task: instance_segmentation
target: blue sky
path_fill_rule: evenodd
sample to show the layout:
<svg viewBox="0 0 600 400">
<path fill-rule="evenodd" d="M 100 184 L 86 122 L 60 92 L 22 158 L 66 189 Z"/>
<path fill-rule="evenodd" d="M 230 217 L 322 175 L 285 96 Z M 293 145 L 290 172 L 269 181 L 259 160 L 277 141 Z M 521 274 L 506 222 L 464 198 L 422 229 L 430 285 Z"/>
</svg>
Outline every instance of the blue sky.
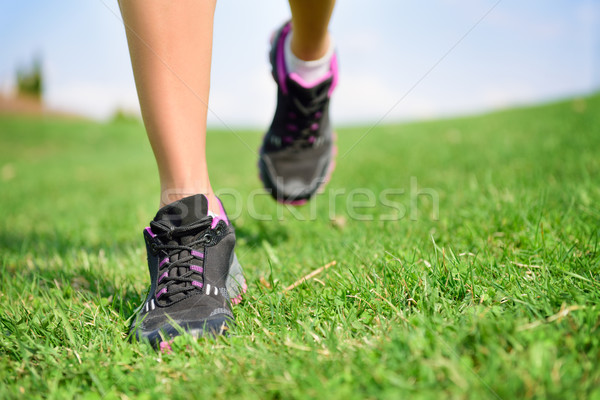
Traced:
<svg viewBox="0 0 600 400">
<path fill-rule="evenodd" d="M 365 1 L 339 0 L 330 26 L 338 47 L 340 62 L 340 82 L 332 107 L 333 119 L 343 123 L 376 121 L 385 116 L 386 121 L 429 118 L 470 113 L 591 92 L 600 88 L 600 2 L 593 0 L 531 0 L 526 2 L 513 0 L 434 0 L 425 2 L 392 0 Z M 3 0 L 0 4 L 0 90 L 6 92 L 13 86 L 14 72 L 19 65 L 28 63 L 36 52 L 42 55 L 46 74 L 45 100 L 50 107 L 77 112 L 96 118 L 106 118 L 118 107 L 137 112 L 138 106 L 124 33 L 116 0 Z M 270 32 L 290 15 L 285 0 L 219 0 L 216 13 L 209 124 L 219 127 L 221 119 L 230 126 L 263 126 L 269 122 L 274 108 L 274 84 L 271 79 L 266 56 Z"/>
</svg>

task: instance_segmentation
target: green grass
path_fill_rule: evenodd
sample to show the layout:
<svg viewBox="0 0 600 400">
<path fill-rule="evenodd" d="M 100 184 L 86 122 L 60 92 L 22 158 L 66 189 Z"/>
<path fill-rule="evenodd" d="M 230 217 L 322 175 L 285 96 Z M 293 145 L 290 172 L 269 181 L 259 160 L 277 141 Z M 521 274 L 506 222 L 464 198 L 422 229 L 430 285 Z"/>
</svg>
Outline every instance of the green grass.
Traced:
<svg viewBox="0 0 600 400">
<path fill-rule="evenodd" d="M 325 192 L 309 205 L 294 210 L 282 207 L 260 193 L 255 167 L 260 132 L 211 131 L 209 135 L 211 177 L 217 188 L 237 195 L 224 196 L 224 204 L 235 217 L 239 257 L 246 270 L 250 290 L 243 303 L 235 308 L 238 324 L 232 337 L 195 341 L 185 336 L 175 340 L 173 354 L 158 354 L 146 345 L 126 342 L 127 318 L 140 303 L 149 282 L 141 231 L 154 214 L 158 203 L 158 182 L 152 154 L 140 123 L 122 121 L 105 124 L 45 118 L 0 117 L 0 333 L 0 398 L 187 398 L 366 398 L 548 398 L 563 399 L 600 398 L 600 112 L 599 94 L 582 99 L 467 118 L 376 127 L 350 150 L 370 127 L 339 128 L 338 168 Z M 335 259 L 338 264 L 285 295 L 282 288 Z"/>
</svg>

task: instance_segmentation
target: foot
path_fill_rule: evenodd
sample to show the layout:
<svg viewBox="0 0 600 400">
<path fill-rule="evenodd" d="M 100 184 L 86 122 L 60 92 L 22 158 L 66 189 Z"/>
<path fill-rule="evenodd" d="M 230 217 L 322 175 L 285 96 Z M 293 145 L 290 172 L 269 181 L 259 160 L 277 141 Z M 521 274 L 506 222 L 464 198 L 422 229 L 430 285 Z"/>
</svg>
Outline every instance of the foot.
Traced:
<svg viewBox="0 0 600 400">
<path fill-rule="evenodd" d="M 144 230 L 151 284 L 147 298 L 138 311 L 130 329 L 131 336 L 139 340 L 148 340 L 155 348 L 184 331 L 196 337 L 223 334 L 234 324 L 234 317 L 231 311 L 230 303 L 238 304 L 241 300 L 241 294 L 247 290 L 241 267 L 234 253 L 235 233 L 219 201 L 220 215 L 210 212 L 207 198 L 203 195 L 194 195 L 175 202 L 160 209 L 148 228 Z"/>
<path fill-rule="evenodd" d="M 333 168 L 334 148 L 334 137 L 329 118 L 329 103 L 330 97 L 337 83 L 337 56 L 333 55 L 328 73 L 318 81 L 308 84 L 296 73 L 287 73 L 284 56 L 284 42 L 291 29 L 291 24 L 287 23 L 275 33 L 270 54 L 273 76 L 278 86 L 277 106 L 273 122 L 263 139 L 258 166 L 260 177 L 265 187 L 275 199 L 283 203 L 302 204 L 312 197 L 327 180 Z"/>
</svg>

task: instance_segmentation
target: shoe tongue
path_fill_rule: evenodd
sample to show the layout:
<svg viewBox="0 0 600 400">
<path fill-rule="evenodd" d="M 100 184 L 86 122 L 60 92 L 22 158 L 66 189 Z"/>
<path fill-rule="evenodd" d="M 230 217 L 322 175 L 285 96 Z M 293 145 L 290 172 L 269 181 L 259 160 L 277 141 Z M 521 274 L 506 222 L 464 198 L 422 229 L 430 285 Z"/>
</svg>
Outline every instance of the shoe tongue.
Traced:
<svg viewBox="0 0 600 400">
<path fill-rule="evenodd" d="M 170 226 L 177 227 L 185 226 L 194 223 L 208 215 L 208 200 L 203 194 L 198 195 L 190 196 L 170 204 L 160 209 L 154 219 L 157 222 L 163 222 Z M 166 244 L 175 245 L 187 245 L 197 239 L 203 232 L 197 232 L 189 235 L 170 240 Z M 183 250 L 170 255 L 170 262 L 174 262 L 182 258 L 186 258 L 190 256 L 189 250 Z M 181 276 L 189 271 L 189 267 L 185 266 L 173 268 L 169 271 L 169 276 Z M 168 297 L 167 303 L 175 302 L 180 300 L 187 296 L 185 293 L 178 293 Z M 202 281 L 202 275 L 198 274 L 192 274 L 191 278 L 198 281 Z M 192 284 L 187 282 L 172 286 L 175 287 L 182 285 L 186 287 Z"/>
<path fill-rule="evenodd" d="M 208 212 L 208 200 L 204 195 L 199 194 L 192 196 L 186 197 L 168 205 L 160 209 L 154 219 L 154 221 L 166 223 L 170 226 L 177 227 L 185 226 L 193 223 L 207 216 Z"/>
<path fill-rule="evenodd" d="M 321 82 L 309 87 L 295 80 L 293 76 L 287 76 L 287 83 L 290 90 L 296 98 L 300 99 L 304 104 L 310 104 L 315 98 L 323 96 L 328 92 L 331 85 L 333 81 L 333 77 L 329 77 Z"/>
</svg>

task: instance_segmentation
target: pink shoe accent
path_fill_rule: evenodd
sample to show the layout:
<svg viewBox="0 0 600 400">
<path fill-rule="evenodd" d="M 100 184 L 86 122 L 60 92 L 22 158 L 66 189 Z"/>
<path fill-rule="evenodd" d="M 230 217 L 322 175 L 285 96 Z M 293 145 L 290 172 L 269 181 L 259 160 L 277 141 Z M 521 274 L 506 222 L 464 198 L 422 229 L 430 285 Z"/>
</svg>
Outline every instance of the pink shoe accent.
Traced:
<svg viewBox="0 0 600 400">
<path fill-rule="evenodd" d="M 190 265 L 190 269 L 199 273 L 203 273 L 203 267 L 195 265 Z"/>
<path fill-rule="evenodd" d="M 150 227 L 146 227 L 145 230 L 150 236 L 154 238 L 155 236 L 156 238 L 156 234 L 153 233 Z"/>
<path fill-rule="evenodd" d="M 301 77 L 296 73 L 291 73 L 289 74 L 289 78 L 297 83 L 302 87 L 306 89 L 312 88 L 322 83 L 331 78 L 331 77 L 335 75 L 330 71 L 321 78 L 314 82 L 309 83 L 307 82 Z"/>
<path fill-rule="evenodd" d="M 333 74 L 333 78 L 331 86 L 329 89 L 328 93 L 328 97 L 332 97 L 331 96 L 338 83 L 339 78 L 338 67 L 337 56 L 335 52 L 332 57 L 331 64 L 331 73 Z"/>
<path fill-rule="evenodd" d="M 243 298 L 242 294 L 241 293 L 234 297 L 231 297 L 230 300 L 233 305 L 238 305 L 242 302 Z M 247 283 L 244 281 L 242 285 L 242 293 L 246 293 L 248 288 Z"/>
<path fill-rule="evenodd" d="M 193 250 L 192 249 L 191 254 L 192 256 L 203 259 L 204 257 L 204 253 L 202 252 L 200 252 Z"/>
<path fill-rule="evenodd" d="M 226 214 L 222 205 L 222 204 L 219 199 L 217 199 L 219 207 L 219 215 L 213 215 L 213 219 L 211 225 L 211 229 L 213 229 L 217 226 L 218 222 L 222 220 L 223 221 L 228 225 L 230 224 Z"/>
<path fill-rule="evenodd" d="M 160 344 L 160 351 L 164 354 L 171 354 L 173 350 L 172 351 L 171 343 L 173 343 L 173 339 L 170 340 L 165 342 L 166 341 L 161 341 Z"/>
<path fill-rule="evenodd" d="M 220 199 L 219 202 L 219 207 L 221 215 L 221 218 L 225 221 L 227 225 L 229 225 L 229 221 L 226 214 L 221 202 L 220 203 Z"/>
<path fill-rule="evenodd" d="M 159 277 L 157 282 L 160 283 L 162 280 L 163 279 L 168 276 L 168 271 L 166 271 Z"/>
<path fill-rule="evenodd" d="M 288 22 L 282 29 L 277 44 L 276 63 L 278 83 L 283 93 L 286 94 L 288 93 L 287 87 L 285 82 L 287 73 L 285 65 L 284 54 L 284 47 L 285 39 L 291 30 L 291 22 Z"/>
</svg>

